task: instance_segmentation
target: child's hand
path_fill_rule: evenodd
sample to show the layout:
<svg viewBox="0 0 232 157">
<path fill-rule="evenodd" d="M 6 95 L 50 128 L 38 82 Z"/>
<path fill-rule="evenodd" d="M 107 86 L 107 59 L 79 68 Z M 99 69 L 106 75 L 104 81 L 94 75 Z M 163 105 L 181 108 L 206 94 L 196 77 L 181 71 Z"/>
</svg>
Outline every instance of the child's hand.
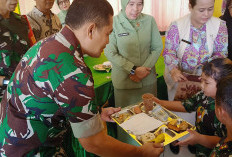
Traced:
<svg viewBox="0 0 232 157">
<path fill-rule="evenodd" d="M 154 96 L 152 99 L 155 103 L 161 104 L 161 100 Z"/>
<path fill-rule="evenodd" d="M 198 143 L 198 141 L 200 134 L 197 132 L 193 130 L 188 129 L 187 131 L 190 133 L 190 136 L 184 140 L 180 141 L 177 143 L 175 144 L 178 145 L 183 146 L 190 145 L 194 145 Z"/>
</svg>

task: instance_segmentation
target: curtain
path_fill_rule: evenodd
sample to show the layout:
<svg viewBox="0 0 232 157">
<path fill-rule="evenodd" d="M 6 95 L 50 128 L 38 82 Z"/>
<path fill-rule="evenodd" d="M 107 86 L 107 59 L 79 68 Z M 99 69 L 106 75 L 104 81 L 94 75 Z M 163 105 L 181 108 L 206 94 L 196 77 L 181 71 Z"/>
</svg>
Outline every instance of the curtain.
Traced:
<svg viewBox="0 0 232 157">
<path fill-rule="evenodd" d="M 158 27 L 160 31 L 166 31 L 171 22 L 189 13 L 188 4 L 188 0 L 144 0 L 144 7 L 142 12 L 153 16 L 155 19 L 157 23 Z M 121 8 L 121 0 L 108 0 L 111 4 L 113 7 L 114 11 L 114 15 L 117 15 Z"/>
<path fill-rule="evenodd" d="M 156 21 L 159 29 L 159 31 L 166 31 L 168 28 L 171 22 L 189 13 L 189 10 L 188 5 L 189 1 L 187 0 L 151 0 L 152 2 L 152 14 Z"/>
<path fill-rule="evenodd" d="M 144 7 L 142 12 L 150 15 L 154 16 L 155 20 L 156 20 L 158 27 L 160 31 L 166 31 L 171 22 L 176 19 L 188 13 L 188 0 L 144 0 Z M 35 1 L 33 0 L 19 0 L 19 2 L 21 14 L 27 14 L 35 5 Z M 108 0 L 109 2 L 112 6 L 114 10 L 114 15 L 117 15 L 121 9 L 121 0 Z M 59 13 L 59 9 L 55 2 L 52 10 L 55 14 Z M 71 2 L 74 0 L 70 0 Z"/>
<path fill-rule="evenodd" d="M 153 16 L 155 19 L 157 23 L 158 27 L 160 31 L 166 31 L 171 22 L 189 13 L 188 4 L 189 0 L 144 0 L 144 6 L 143 13 L 145 13 Z M 20 10 L 21 14 L 26 14 L 30 11 L 31 11 L 35 4 L 35 0 L 19 0 L 19 2 Z M 218 16 L 222 15 L 216 12 L 223 12 L 227 0 L 216 0 L 215 3 L 215 11 L 214 16 L 220 17 Z M 108 0 L 109 2 L 112 6 L 114 10 L 114 15 L 117 15 L 121 9 L 121 0 Z M 52 10 L 55 14 L 59 13 L 59 9 L 57 5 L 55 4 Z M 74 0 L 70 0 L 71 2 Z"/>
</svg>

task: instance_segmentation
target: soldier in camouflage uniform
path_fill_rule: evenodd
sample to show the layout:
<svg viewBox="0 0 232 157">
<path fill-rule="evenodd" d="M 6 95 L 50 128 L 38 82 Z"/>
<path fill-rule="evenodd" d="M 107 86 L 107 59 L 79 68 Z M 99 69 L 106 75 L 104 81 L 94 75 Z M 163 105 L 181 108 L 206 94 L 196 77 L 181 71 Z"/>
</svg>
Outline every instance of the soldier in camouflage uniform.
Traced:
<svg viewBox="0 0 232 157">
<path fill-rule="evenodd" d="M 67 25 L 58 33 L 37 43 L 26 53 L 20 62 L 11 78 L 3 99 L 1 103 L 0 114 L 0 156 L 18 157 L 19 156 L 67 156 L 61 144 L 64 135 L 70 125 L 74 135 L 86 150 L 101 156 L 158 156 L 163 150 L 162 145 L 150 144 L 140 147 L 133 146 L 118 141 L 107 135 L 104 130 L 101 119 L 110 121 L 110 115 L 120 110 L 120 108 L 108 108 L 103 110 L 101 116 L 92 107 L 92 101 L 95 95 L 93 78 L 90 70 L 86 65 L 83 59 L 83 53 L 93 57 L 99 57 L 109 40 L 109 35 L 112 31 L 113 10 L 109 3 L 105 0 L 75 0 L 71 6 L 67 14 L 66 23 Z"/>
<path fill-rule="evenodd" d="M 10 3 L 6 1 L 1 0 L 0 2 L 0 85 L 2 85 L 2 80 L 1 78 L 10 78 L 12 75 L 17 65 L 21 59 L 22 57 L 30 47 L 35 41 L 32 31 L 30 32 L 29 26 L 30 28 L 30 26 L 25 16 L 22 16 L 13 12 L 15 9 L 17 5 L 17 0 L 11 0 L 11 2 Z M 0 86 L 0 101 L 2 98 L 2 96 L 6 88 L 6 86 Z"/>
</svg>

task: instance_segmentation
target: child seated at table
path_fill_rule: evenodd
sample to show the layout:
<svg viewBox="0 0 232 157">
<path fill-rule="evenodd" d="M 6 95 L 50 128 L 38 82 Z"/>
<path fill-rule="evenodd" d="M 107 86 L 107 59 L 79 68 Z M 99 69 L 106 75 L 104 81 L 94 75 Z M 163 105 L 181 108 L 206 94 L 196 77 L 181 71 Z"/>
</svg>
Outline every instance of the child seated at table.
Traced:
<svg viewBox="0 0 232 157">
<path fill-rule="evenodd" d="M 230 75 L 226 77 L 222 79 L 221 79 L 217 85 L 216 99 L 215 108 L 215 112 L 217 117 L 219 121 L 225 125 L 227 130 L 227 136 L 222 137 L 218 144 L 216 146 L 213 150 L 210 156 L 211 157 L 227 157 L 232 156 L 232 92 L 231 94 L 232 88 L 232 75 Z"/>
<path fill-rule="evenodd" d="M 198 92 L 197 94 L 193 96 L 189 99 L 182 101 L 170 101 L 160 100 L 154 96 L 154 101 L 157 103 L 170 110 L 180 112 L 191 112 L 196 111 L 196 121 L 195 123 L 196 127 L 196 131 L 189 130 L 190 136 L 184 140 L 180 141 L 175 145 L 196 145 L 196 156 L 204 156 L 209 157 L 210 153 L 214 147 L 219 141 L 221 137 L 225 136 L 226 132 L 226 128 L 217 118 L 215 114 L 215 102 L 216 90 L 217 90 L 216 86 L 218 82 L 221 78 L 226 76 L 232 72 L 232 61 L 226 58 L 219 58 L 211 61 L 203 66 L 201 78 L 201 83 L 202 91 Z M 202 140 L 206 138 L 208 140 Z"/>
</svg>

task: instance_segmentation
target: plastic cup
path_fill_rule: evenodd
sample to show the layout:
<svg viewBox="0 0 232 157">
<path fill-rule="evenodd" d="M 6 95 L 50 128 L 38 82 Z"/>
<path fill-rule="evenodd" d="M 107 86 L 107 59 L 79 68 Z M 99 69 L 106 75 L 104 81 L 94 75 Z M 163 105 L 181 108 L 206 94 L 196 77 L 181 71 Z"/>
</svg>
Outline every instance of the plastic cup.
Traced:
<svg viewBox="0 0 232 157">
<path fill-rule="evenodd" d="M 147 113 L 152 110 L 154 106 L 153 99 L 154 95 L 150 93 L 146 93 L 142 95 L 143 102 L 145 110 L 146 114 Z"/>
</svg>

